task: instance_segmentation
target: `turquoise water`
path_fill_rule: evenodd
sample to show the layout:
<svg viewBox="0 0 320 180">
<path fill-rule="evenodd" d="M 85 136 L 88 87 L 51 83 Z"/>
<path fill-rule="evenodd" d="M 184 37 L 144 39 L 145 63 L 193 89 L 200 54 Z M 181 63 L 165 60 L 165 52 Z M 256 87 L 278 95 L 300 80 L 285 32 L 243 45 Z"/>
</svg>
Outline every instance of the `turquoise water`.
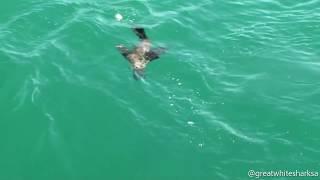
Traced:
<svg viewBox="0 0 320 180">
<path fill-rule="evenodd" d="M 224 1 L 202 0 L 180 1 L 129 0 L 113 1 L 55 0 L 51 1 L 35 0 L 3 0 L 0 10 L 0 180 L 98 180 L 102 179 L 119 180 L 174 180 L 248 179 L 248 170 L 262 171 L 273 170 L 300 170 L 319 171 L 320 141 L 320 102 L 320 2 L 316 0 L 296 1 L 283 0 L 255 1 Z M 147 67 L 146 80 L 134 81 L 128 62 L 115 49 L 116 44 L 134 45 L 139 41 L 129 28 L 134 26 L 144 27 L 155 46 L 165 46 L 169 51 Z M 119 22 L 113 17 L 119 12 L 125 18 Z"/>
</svg>

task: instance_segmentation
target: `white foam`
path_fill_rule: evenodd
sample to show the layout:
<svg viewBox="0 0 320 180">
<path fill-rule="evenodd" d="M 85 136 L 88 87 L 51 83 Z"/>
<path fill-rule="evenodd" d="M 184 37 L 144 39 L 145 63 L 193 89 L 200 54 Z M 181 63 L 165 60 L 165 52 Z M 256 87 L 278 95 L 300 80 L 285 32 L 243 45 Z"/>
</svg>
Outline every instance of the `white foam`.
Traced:
<svg viewBox="0 0 320 180">
<path fill-rule="evenodd" d="M 192 121 L 188 121 L 187 124 L 192 126 L 192 125 L 196 124 Z"/>
<path fill-rule="evenodd" d="M 118 12 L 115 16 L 115 18 L 117 21 L 121 21 L 123 18 L 123 16 L 119 13 Z"/>
</svg>

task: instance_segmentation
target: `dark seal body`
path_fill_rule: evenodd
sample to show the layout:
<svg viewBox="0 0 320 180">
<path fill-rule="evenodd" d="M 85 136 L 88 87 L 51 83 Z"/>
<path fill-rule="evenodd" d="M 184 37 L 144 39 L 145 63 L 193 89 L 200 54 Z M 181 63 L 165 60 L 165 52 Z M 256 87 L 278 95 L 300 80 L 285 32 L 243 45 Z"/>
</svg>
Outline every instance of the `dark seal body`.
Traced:
<svg viewBox="0 0 320 180">
<path fill-rule="evenodd" d="M 142 28 L 134 28 L 133 30 L 135 34 L 139 37 L 140 41 L 138 45 L 134 48 L 131 50 L 122 45 L 118 45 L 117 47 L 120 52 L 130 63 L 132 67 L 133 71 L 134 78 L 137 79 L 144 76 L 144 70 L 149 62 L 159 58 L 159 55 L 164 52 L 165 48 L 157 48 L 151 49 L 151 43 L 147 36 L 146 35 L 145 30 Z"/>
</svg>

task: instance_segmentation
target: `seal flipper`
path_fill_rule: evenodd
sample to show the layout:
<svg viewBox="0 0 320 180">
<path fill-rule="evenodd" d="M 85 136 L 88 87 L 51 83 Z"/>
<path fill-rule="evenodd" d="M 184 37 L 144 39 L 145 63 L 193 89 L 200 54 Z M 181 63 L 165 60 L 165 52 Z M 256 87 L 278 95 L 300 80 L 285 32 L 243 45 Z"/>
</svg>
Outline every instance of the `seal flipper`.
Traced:
<svg viewBox="0 0 320 180">
<path fill-rule="evenodd" d="M 152 61 L 156 59 L 160 58 L 160 54 L 163 54 L 164 53 L 166 49 L 162 47 L 158 48 L 155 48 L 150 51 L 146 53 L 145 54 L 147 60 Z"/>
<path fill-rule="evenodd" d="M 122 45 L 118 45 L 116 46 L 120 53 L 125 57 L 127 57 L 128 53 L 129 55 L 130 53 L 129 49 Z"/>
<path fill-rule="evenodd" d="M 144 40 L 149 38 L 147 37 L 144 29 L 144 28 L 133 28 L 134 33 L 138 36 L 140 40 Z"/>
<path fill-rule="evenodd" d="M 133 70 L 133 78 L 136 80 L 143 79 L 145 77 L 143 69 L 141 70 Z"/>
<path fill-rule="evenodd" d="M 156 53 L 156 54 L 160 55 L 166 52 L 166 48 L 162 47 L 157 47 L 159 48 L 153 48 L 150 50 Z"/>
<path fill-rule="evenodd" d="M 157 53 L 153 51 L 148 51 L 150 52 L 146 52 L 145 55 L 146 60 L 151 61 L 155 60 L 156 59 L 160 58 L 158 54 Z"/>
<path fill-rule="evenodd" d="M 135 72 L 132 73 L 134 74 L 132 74 L 134 79 L 137 80 L 139 80 L 138 76 L 135 74 Z"/>
</svg>

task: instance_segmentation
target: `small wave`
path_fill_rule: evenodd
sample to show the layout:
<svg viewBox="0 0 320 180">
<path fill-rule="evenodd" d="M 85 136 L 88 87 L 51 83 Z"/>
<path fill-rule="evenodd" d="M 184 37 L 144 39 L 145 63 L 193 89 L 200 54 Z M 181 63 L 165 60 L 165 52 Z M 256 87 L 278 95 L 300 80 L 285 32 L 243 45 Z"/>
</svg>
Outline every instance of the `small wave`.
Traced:
<svg viewBox="0 0 320 180">
<path fill-rule="evenodd" d="M 224 129 L 231 134 L 237 137 L 239 137 L 239 138 L 252 143 L 256 143 L 260 144 L 265 142 L 266 141 L 257 138 L 251 137 L 248 136 L 233 128 L 229 125 L 221 121 L 215 120 L 213 120 L 209 121 L 217 125 L 218 125 Z"/>
<path fill-rule="evenodd" d="M 222 121 L 217 120 L 216 118 L 214 120 L 213 117 L 216 117 L 216 116 L 211 113 L 207 111 L 203 111 L 203 110 L 199 112 L 201 116 L 202 115 L 206 117 L 208 117 L 210 118 L 206 121 L 209 123 L 213 125 L 217 125 L 223 129 L 230 134 L 231 134 L 239 138 L 249 142 L 254 143 L 260 144 L 265 143 L 265 141 L 261 139 L 255 137 L 251 137 L 245 134 L 234 128 L 230 125 Z"/>
</svg>

